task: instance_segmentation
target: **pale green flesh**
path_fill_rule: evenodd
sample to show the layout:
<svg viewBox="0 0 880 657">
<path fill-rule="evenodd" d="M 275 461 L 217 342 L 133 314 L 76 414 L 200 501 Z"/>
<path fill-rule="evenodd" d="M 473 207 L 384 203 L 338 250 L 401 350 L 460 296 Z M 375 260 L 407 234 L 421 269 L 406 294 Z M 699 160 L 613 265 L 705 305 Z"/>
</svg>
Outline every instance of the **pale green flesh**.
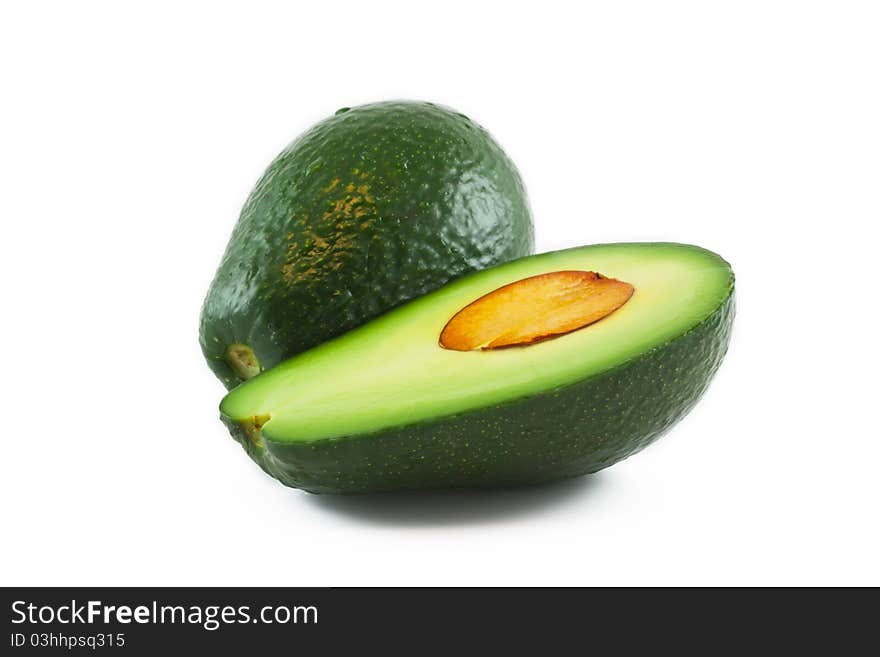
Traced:
<svg viewBox="0 0 880 657">
<path fill-rule="evenodd" d="M 732 280 L 731 268 L 720 257 L 697 247 L 672 244 L 614 244 L 585 247 L 532 256 L 465 277 L 345 335 L 299 355 L 239 386 L 222 401 L 221 413 L 237 421 L 265 415 L 271 419 L 263 426 L 263 437 L 276 441 L 301 441 L 360 434 L 456 414 L 537 394 L 596 375 L 685 333 L 711 314 L 727 296 Z M 437 339 L 448 320 L 465 305 L 499 287 L 530 276 L 560 270 L 594 271 L 632 284 L 636 291 L 625 305 L 599 322 L 568 334 L 531 345 L 495 350 L 463 352 L 443 349 Z"/>
</svg>

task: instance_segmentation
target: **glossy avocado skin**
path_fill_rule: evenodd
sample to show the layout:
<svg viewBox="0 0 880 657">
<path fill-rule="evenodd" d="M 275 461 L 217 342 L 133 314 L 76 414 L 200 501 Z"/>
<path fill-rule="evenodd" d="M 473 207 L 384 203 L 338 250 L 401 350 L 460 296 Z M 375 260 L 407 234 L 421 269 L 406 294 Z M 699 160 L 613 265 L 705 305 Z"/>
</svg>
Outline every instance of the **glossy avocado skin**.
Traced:
<svg viewBox="0 0 880 657">
<path fill-rule="evenodd" d="M 609 466 L 644 448 L 680 420 L 702 396 L 727 351 L 734 314 L 733 278 L 731 274 L 728 297 L 709 317 L 685 334 L 611 370 L 555 390 L 481 410 L 370 434 L 308 442 L 277 442 L 250 439 L 239 424 L 224 417 L 233 434 L 263 469 L 286 485 L 317 493 L 363 493 L 424 488 L 512 486 L 545 482 L 595 472 Z"/>
<path fill-rule="evenodd" d="M 514 165 L 486 131 L 463 115 L 431 103 L 387 102 L 341 110 L 300 136 L 273 161 L 247 200 L 204 304 L 200 324 L 200 345 L 211 368 L 230 390 L 243 380 L 225 359 L 229 345 L 242 344 L 253 350 L 262 370 L 345 332 L 409 300 L 433 290 L 464 274 L 532 253 L 533 229 L 526 194 Z"/>
</svg>

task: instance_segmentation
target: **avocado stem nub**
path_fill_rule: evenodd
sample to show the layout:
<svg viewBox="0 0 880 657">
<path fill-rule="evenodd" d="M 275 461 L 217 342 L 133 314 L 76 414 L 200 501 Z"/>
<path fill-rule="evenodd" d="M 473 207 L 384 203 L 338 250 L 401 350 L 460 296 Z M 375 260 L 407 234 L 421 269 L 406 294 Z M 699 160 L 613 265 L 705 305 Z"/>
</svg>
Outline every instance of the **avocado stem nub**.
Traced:
<svg viewBox="0 0 880 657">
<path fill-rule="evenodd" d="M 501 287 L 477 299 L 456 313 L 442 330 L 439 341 L 443 348 L 459 351 L 486 350 L 505 347 L 524 346 L 569 333 L 595 323 L 619 309 L 633 296 L 634 288 L 631 284 L 590 271 L 558 271 L 525 278 Z"/>
<path fill-rule="evenodd" d="M 263 443 L 261 431 L 263 426 L 270 419 L 270 415 L 257 415 L 239 422 L 242 430 L 254 446 L 258 448 L 263 448 Z"/>
<path fill-rule="evenodd" d="M 260 373 L 262 369 L 259 362 L 252 349 L 246 345 L 237 343 L 229 345 L 225 354 L 225 360 L 229 365 L 241 379 L 247 380 L 255 376 Z"/>
</svg>

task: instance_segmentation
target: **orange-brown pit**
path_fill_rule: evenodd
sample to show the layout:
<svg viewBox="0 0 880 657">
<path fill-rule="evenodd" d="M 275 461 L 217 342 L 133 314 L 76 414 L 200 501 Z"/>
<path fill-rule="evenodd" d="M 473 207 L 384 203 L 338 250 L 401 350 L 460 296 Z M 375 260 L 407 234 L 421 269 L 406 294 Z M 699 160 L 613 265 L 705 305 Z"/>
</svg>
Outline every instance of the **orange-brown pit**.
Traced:
<svg viewBox="0 0 880 657">
<path fill-rule="evenodd" d="M 440 335 L 440 345 L 447 349 L 461 351 L 482 350 L 530 344 L 574 331 L 596 322 L 612 313 L 626 303 L 635 291 L 633 285 L 590 271 L 558 271 L 522 279 L 499 288 L 474 301 L 454 315 L 446 325 Z"/>
</svg>

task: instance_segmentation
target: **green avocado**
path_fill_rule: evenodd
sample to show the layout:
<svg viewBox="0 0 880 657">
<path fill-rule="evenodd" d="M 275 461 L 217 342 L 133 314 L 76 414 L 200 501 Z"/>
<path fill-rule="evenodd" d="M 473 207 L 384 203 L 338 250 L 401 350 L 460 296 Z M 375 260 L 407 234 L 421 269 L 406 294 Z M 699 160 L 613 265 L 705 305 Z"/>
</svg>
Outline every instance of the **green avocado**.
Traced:
<svg viewBox="0 0 880 657">
<path fill-rule="evenodd" d="M 348 333 L 293 358 L 239 386 L 222 400 L 221 417 L 254 460 L 282 483 L 316 493 L 354 493 L 440 487 L 486 487 L 536 483 L 595 472 L 639 451 L 681 419 L 701 397 L 726 353 L 734 314 L 734 275 L 729 265 L 714 253 L 690 245 L 636 243 L 587 246 L 523 258 L 463 277 Z M 522 281 L 554 273 L 593 272 L 598 283 L 609 279 L 632 290 L 628 300 L 598 321 L 556 336 L 516 346 L 460 350 L 441 345 L 441 333 L 467 308 L 499 290 L 522 289 Z M 513 307 L 511 299 L 492 319 L 512 325 L 555 322 L 554 313 Z M 555 303 L 552 290 L 541 293 L 541 303 Z M 557 306 L 561 317 L 569 310 L 562 295 Z M 490 321 L 477 312 L 475 321 Z"/>
<path fill-rule="evenodd" d="M 300 136 L 271 163 L 245 204 L 202 308 L 199 340 L 207 362 L 228 389 L 289 357 L 341 334 L 405 302 L 433 290 L 462 275 L 532 253 L 533 229 L 526 194 L 516 167 L 487 132 L 464 115 L 432 103 L 387 102 L 342 109 Z"/>
</svg>

